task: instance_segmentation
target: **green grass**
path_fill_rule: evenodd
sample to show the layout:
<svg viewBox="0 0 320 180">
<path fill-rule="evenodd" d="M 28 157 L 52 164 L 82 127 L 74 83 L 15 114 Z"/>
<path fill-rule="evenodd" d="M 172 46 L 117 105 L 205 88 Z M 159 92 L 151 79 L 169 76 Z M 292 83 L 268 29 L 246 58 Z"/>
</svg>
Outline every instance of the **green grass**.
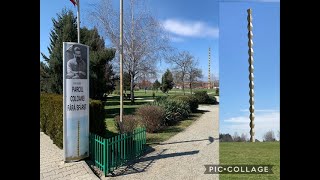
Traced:
<svg viewBox="0 0 320 180">
<path fill-rule="evenodd" d="M 273 165 L 272 170 L 274 174 L 220 174 L 220 180 L 229 180 L 256 179 L 266 179 L 271 180 L 280 179 L 280 142 L 257 142 L 253 143 L 235 142 L 222 142 L 219 144 L 220 148 L 219 152 L 220 160 L 220 164 L 223 165 L 241 164 L 256 165 Z"/>
<path fill-rule="evenodd" d="M 196 113 L 191 114 L 189 118 L 185 120 L 179 122 L 175 125 L 166 127 L 158 132 L 156 133 L 147 133 L 147 144 L 152 146 L 164 141 L 175 135 L 183 130 L 194 122 L 198 117 L 205 112 L 199 111 Z M 108 97 L 105 107 L 107 115 L 106 116 L 107 133 L 107 137 L 111 137 L 119 133 L 117 129 L 114 121 L 114 117 L 119 114 L 120 103 L 119 102 L 120 100 L 119 95 L 111 95 L 114 97 Z M 130 100 L 124 100 L 124 114 L 126 115 L 130 114 L 134 114 L 136 109 L 144 104 L 150 103 L 144 100 L 150 99 L 154 99 L 152 97 L 152 91 L 147 91 L 147 93 L 141 90 L 142 91 L 135 91 L 135 98 L 144 98 L 136 100 L 134 104 L 131 104 Z M 165 96 L 165 94 L 158 90 L 157 96 Z M 179 93 L 184 94 L 181 90 Z"/>
<path fill-rule="evenodd" d="M 134 91 L 135 97 L 142 97 L 148 99 L 152 99 L 152 92 L 155 92 L 155 96 L 165 96 L 168 95 L 164 93 L 160 90 L 158 90 L 158 92 L 151 90 L 146 90 L 146 93 L 145 90 L 137 90 L 139 91 Z M 168 92 L 169 97 L 171 95 L 183 95 L 183 91 L 180 89 L 173 89 Z M 215 89 L 193 89 L 192 91 L 193 93 L 197 91 L 206 91 L 210 94 L 208 95 L 215 95 Z M 185 95 L 190 94 L 190 89 L 185 88 Z M 127 91 L 127 93 L 130 93 L 130 91 Z"/>
<path fill-rule="evenodd" d="M 187 119 L 179 122 L 175 125 L 172 126 L 168 126 L 156 133 L 147 133 L 147 144 L 151 146 L 157 145 L 159 143 L 167 140 L 173 136 L 187 128 L 189 126 L 203 114 L 202 110 L 198 112 L 193 114 Z M 112 136 L 117 134 L 119 132 L 118 131 L 115 125 L 114 120 L 113 118 L 107 118 L 106 120 L 108 131 L 112 134 L 107 137 L 112 137 Z"/>
<path fill-rule="evenodd" d="M 181 121 L 178 122 L 178 124 L 172 126 L 168 126 L 156 133 L 147 133 L 147 144 L 151 146 L 154 146 L 160 143 L 161 142 L 168 140 L 168 139 L 177 134 L 185 129 L 189 126 L 200 117 L 203 113 L 204 112 L 200 111 L 196 113 L 193 113 L 188 119 Z"/>
</svg>

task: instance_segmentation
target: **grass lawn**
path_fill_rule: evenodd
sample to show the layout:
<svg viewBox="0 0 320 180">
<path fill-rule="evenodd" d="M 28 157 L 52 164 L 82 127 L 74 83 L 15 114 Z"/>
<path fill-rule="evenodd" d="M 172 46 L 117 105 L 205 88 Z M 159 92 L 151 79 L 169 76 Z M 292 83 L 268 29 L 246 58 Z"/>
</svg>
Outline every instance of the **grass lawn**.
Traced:
<svg viewBox="0 0 320 180">
<path fill-rule="evenodd" d="M 220 146 L 219 152 L 220 160 L 220 165 L 244 164 L 253 165 L 273 165 L 272 170 L 274 174 L 259 174 L 261 175 L 255 174 L 220 174 L 220 180 L 231 180 L 250 179 L 254 180 L 259 179 L 266 179 L 271 180 L 280 179 L 280 142 L 257 142 L 253 143 L 235 142 L 222 142 L 218 145 Z"/>
<path fill-rule="evenodd" d="M 205 112 L 199 111 L 196 113 L 191 114 L 189 118 L 185 120 L 181 121 L 177 124 L 173 126 L 169 126 L 156 133 L 147 133 L 147 145 L 153 146 L 168 139 L 178 133 L 182 131 L 203 114 Z M 111 95 L 114 97 L 108 97 L 105 107 L 107 115 L 106 118 L 107 129 L 108 133 L 107 132 L 107 137 L 111 137 L 118 134 L 118 132 L 114 122 L 114 116 L 119 115 L 120 107 L 119 103 L 120 99 L 119 95 Z M 147 100 L 153 99 L 152 94 L 153 91 L 149 90 L 145 91 L 141 90 L 139 91 L 135 91 L 135 104 L 131 104 L 130 100 L 124 100 L 124 114 L 128 115 L 129 114 L 133 114 L 138 107 L 143 105 L 149 103 Z M 169 91 L 169 95 L 183 94 L 182 90 L 176 90 L 174 93 Z M 167 96 L 159 90 L 159 91 L 154 94 L 157 96 Z"/>
<path fill-rule="evenodd" d="M 153 90 L 139 90 L 134 92 L 136 98 L 137 97 L 144 97 L 150 99 L 152 99 L 152 94 Z M 168 92 L 169 97 L 171 95 L 183 95 L 183 93 L 182 89 L 173 89 Z M 199 91 L 208 91 L 206 92 L 210 95 L 215 95 L 215 89 L 193 89 L 192 91 L 193 93 Z M 165 96 L 167 95 L 160 90 L 159 89 L 157 93 L 155 90 L 155 96 Z M 186 95 L 190 94 L 190 89 L 185 89 L 185 93 Z M 127 91 L 127 93 L 130 93 L 130 91 Z"/>
<path fill-rule="evenodd" d="M 146 139 L 148 145 L 153 146 L 154 146 L 166 140 L 167 140 L 178 133 L 182 131 L 190 125 L 201 116 L 204 112 L 200 111 L 196 112 L 198 113 L 193 113 L 188 119 L 178 122 L 177 124 L 172 126 L 168 126 L 156 133 L 147 133 L 147 135 Z M 109 134 L 108 137 L 111 137 L 117 134 L 118 132 L 115 125 L 114 120 L 113 118 L 107 118 L 106 121 L 107 126 Z"/>
<path fill-rule="evenodd" d="M 162 130 L 156 133 L 147 133 L 147 144 L 151 146 L 154 146 L 160 143 L 161 142 L 168 140 L 168 139 L 177 134 L 185 129 L 189 126 L 201 116 L 204 112 L 200 111 L 196 112 L 198 113 L 193 113 L 188 119 L 178 122 L 178 124 L 172 126 L 168 126 Z"/>
</svg>

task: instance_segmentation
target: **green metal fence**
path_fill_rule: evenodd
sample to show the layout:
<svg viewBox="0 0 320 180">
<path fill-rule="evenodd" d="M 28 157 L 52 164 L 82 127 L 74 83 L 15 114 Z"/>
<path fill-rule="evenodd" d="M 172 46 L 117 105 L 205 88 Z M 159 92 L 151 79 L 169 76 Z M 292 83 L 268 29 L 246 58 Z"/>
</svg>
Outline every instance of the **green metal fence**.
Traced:
<svg viewBox="0 0 320 180">
<path fill-rule="evenodd" d="M 146 132 L 145 128 L 137 128 L 132 133 L 128 133 L 120 134 L 114 137 L 107 139 L 97 135 L 90 133 L 89 148 L 89 154 L 96 167 L 97 167 L 103 172 L 105 176 L 117 168 L 123 165 L 129 161 L 133 160 L 143 154 L 146 148 Z"/>
</svg>

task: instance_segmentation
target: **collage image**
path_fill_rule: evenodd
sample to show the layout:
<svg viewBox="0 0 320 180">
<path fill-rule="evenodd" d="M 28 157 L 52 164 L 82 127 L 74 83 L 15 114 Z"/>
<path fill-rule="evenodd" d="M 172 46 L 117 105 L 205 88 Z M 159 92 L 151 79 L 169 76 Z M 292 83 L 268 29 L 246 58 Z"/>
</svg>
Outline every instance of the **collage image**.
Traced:
<svg viewBox="0 0 320 180">
<path fill-rule="evenodd" d="M 280 179 L 280 0 L 92 0 L 68 0 L 50 1 L 40 0 L 40 179 L 147 179 L 199 180 L 260 179 Z"/>
</svg>

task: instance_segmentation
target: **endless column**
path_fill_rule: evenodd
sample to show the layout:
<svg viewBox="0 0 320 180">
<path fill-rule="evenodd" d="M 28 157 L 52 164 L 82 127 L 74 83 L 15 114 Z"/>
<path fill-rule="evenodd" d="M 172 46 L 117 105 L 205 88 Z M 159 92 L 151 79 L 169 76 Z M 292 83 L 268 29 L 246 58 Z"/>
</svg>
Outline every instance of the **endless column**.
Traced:
<svg viewBox="0 0 320 180">
<path fill-rule="evenodd" d="M 253 35 L 252 30 L 253 27 L 252 22 L 252 17 L 251 12 L 252 14 L 252 9 L 248 9 L 247 11 L 248 13 L 248 18 L 247 16 L 248 23 L 248 27 L 247 25 L 248 31 L 248 40 L 249 52 L 248 50 L 249 57 L 248 62 L 249 60 L 249 85 L 250 91 L 249 89 L 250 101 L 249 99 L 250 106 L 249 111 L 250 109 L 250 140 L 251 142 L 255 142 L 255 139 L 254 134 L 255 136 L 254 125 L 255 127 L 254 120 L 255 116 L 254 115 L 254 81 L 253 83 L 254 78 L 253 71 L 254 71 L 253 62 L 253 43 L 252 39 Z"/>
</svg>

